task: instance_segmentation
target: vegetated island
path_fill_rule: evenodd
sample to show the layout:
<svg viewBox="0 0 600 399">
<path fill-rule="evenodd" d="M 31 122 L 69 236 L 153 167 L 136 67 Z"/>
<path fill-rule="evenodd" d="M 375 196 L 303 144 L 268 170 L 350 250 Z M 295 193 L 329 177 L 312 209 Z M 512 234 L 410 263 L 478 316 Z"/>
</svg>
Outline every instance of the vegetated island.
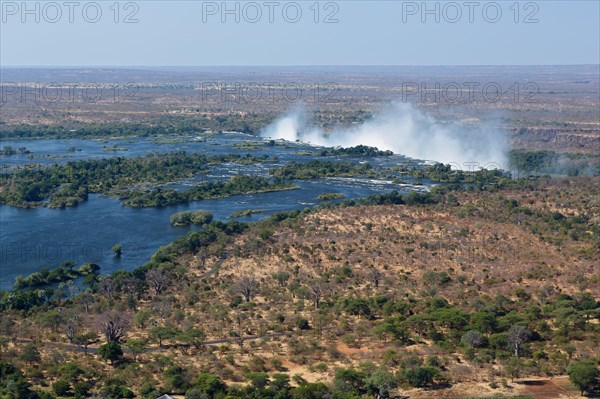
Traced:
<svg viewBox="0 0 600 399">
<path fill-rule="evenodd" d="M 359 145 L 351 147 L 342 147 L 328 148 L 313 152 L 314 154 L 325 157 L 326 156 L 339 156 L 362 157 L 390 156 L 395 154 L 392 151 L 388 150 L 380 150 L 376 147 L 374 147 L 363 145 Z"/>
<path fill-rule="evenodd" d="M 196 211 L 189 211 L 179 212 L 174 214 L 170 216 L 170 221 L 173 226 L 187 226 L 192 224 L 197 225 L 205 225 L 211 223 L 213 219 L 213 215 L 211 212 L 203 210 Z"/>
<path fill-rule="evenodd" d="M 337 199 L 341 199 L 345 197 L 345 195 L 341 193 L 323 193 L 317 197 L 317 200 L 322 201 L 329 201 Z"/>
<path fill-rule="evenodd" d="M 121 197 L 134 186 L 162 184 L 188 178 L 201 173 L 206 173 L 211 165 L 226 163 L 250 164 L 273 161 L 267 156 L 258 156 L 231 154 L 208 156 L 180 151 L 180 152 L 159 153 L 135 158 L 116 157 L 104 159 L 75 161 L 64 164 L 53 164 L 47 167 L 20 169 L 0 173 L 0 203 L 23 208 L 46 206 L 53 208 L 61 208 L 73 206 L 87 200 L 89 192 Z"/>
<path fill-rule="evenodd" d="M 251 215 L 264 212 L 264 210 L 260 209 L 246 209 L 244 210 L 236 211 L 229 215 L 230 218 L 234 218 L 247 217 L 251 216 Z"/>
<path fill-rule="evenodd" d="M 52 269 L 42 268 L 37 272 L 32 273 L 25 277 L 19 276 L 15 279 L 14 288 L 18 290 L 28 288 L 37 288 L 49 285 L 55 283 L 64 283 L 81 277 L 85 277 L 89 279 L 96 279 L 100 272 L 100 268 L 97 264 L 91 263 L 87 263 L 76 269 L 73 261 L 67 261 L 69 262 L 64 262 L 57 267 Z"/>
<path fill-rule="evenodd" d="M 291 162 L 280 167 L 271 169 L 270 172 L 274 177 L 284 179 L 293 179 L 302 180 L 329 177 L 357 177 L 361 176 L 376 177 L 377 173 L 370 163 L 358 164 L 345 161 L 328 161 L 312 160 L 307 162 Z"/>
<path fill-rule="evenodd" d="M 123 201 L 123 205 L 134 207 L 161 207 L 182 204 L 207 199 L 224 198 L 235 195 L 258 193 L 298 189 L 298 187 L 285 180 L 279 179 L 271 179 L 259 176 L 237 175 L 225 182 L 221 181 L 208 182 L 184 191 L 177 191 L 173 189 L 166 189 L 158 188 L 147 191 L 141 190 L 131 190 L 122 193 L 122 198 L 127 200 Z"/>
<path fill-rule="evenodd" d="M 22 155 L 31 154 L 31 151 L 29 150 L 25 147 L 20 147 L 16 149 L 11 146 L 4 146 L 0 151 L 0 156 L 1 156 Z"/>
</svg>

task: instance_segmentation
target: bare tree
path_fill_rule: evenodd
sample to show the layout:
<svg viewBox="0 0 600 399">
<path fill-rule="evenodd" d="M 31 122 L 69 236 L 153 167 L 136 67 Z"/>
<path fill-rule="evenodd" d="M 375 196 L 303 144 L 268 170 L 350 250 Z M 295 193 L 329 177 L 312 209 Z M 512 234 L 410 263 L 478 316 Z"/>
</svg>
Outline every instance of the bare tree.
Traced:
<svg viewBox="0 0 600 399">
<path fill-rule="evenodd" d="M 138 292 L 138 288 L 139 280 L 133 277 L 129 277 L 124 279 L 122 283 L 123 287 L 123 288 L 128 294 L 133 295 L 137 293 Z"/>
<path fill-rule="evenodd" d="M 64 327 L 64 332 L 67 337 L 69 341 L 69 343 L 73 343 L 75 337 L 78 333 L 80 329 L 81 325 L 81 320 L 78 315 L 74 315 L 66 319 L 66 321 Z"/>
<path fill-rule="evenodd" d="M 79 287 L 76 285 L 75 284 L 73 280 L 68 280 L 66 284 L 69 292 L 69 298 L 72 298 L 75 294 L 75 293 L 79 291 Z"/>
<path fill-rule="evenodd" d="M 98 287 L 98 292 L 108 300 L 113 300 L 116 293 L 118 289 L 118 285 L 114 279 L 110 277 L 105 277 L 99 282 Z"/>
<path fill-rule="evenodd" d="M 77 296 L 77 301 L 83 305 L 86 313 L 89 313 L 89 306 L 94 302 L 94 298 L 92 294 L 89 290 L 86 289 L 86 290 L 81 293 Z"/>
<path fill-rule="evenodd" d="M 209 257 L 209 255 L 207 252 L 203 251 L 202 251 L 197 254 L 198 266 L 199 269 L 204 269 L 207 261 Z"/>
<path fill-rule="evenodd" d="M 315 308 L 319 308 L 321 301 L 325 294 L 327 287 L 325 283 L 321 281 L 317 280 L 313 280 L 307 284 L 309 290 L 310 296 L 314 304 Z"/>
<path fill-rule="evenodd" d="M 105 313 L 99 317 L 98 323 L 100 330 L 105 336 L 107 342 L 114 342 L 118 343 L 125 334 L 130 323 L 128 315 L 120 312 L 110 311 Z"/>
<path fill-rule="evenodd" d="M 382 278 L 383 278 L 383 274 L 378 268 L 374 267 L 369 271 L 368 276 L 369 280 L 371 281 L 376 288 L 378 288 Z"/>
<path fill-rule="evenodd" d="M 246 302 L 250 302 L 251 299 L 258 289 L 258 283 L 254 277 L 244 276 L 238 282 L 236 286 L 237 290 L 240 294 L 244 296 Z"/>
<path fill-rule="evenodd" d="M 160 295 L 165 287 L 169 281 L 169 275 L 164 269 L 160 268 L 154 268 L 146 273 L 146 280 L 151 287 L 155 290 L 156 295 Z"/>
<path fill-rule="evenodd" d="M 519 357 L 520 352 L 524 343 L 528 341 L 530 337 L 530 332 L 526 327 L 518 325 L 514 325 L 509 329 L 508 334 L 508 342 L 510 346 L 514 351 L 515 356 Z"/>
<path fill-rule="evenodd" d="M 170 300 L 163 300 L 156 302 L 153 307 L 156 312 L 159 316 L 161 320 L 162 321 L 168 316 L 172 313 L 173 305 L 172 301 Z"/>
</svg>

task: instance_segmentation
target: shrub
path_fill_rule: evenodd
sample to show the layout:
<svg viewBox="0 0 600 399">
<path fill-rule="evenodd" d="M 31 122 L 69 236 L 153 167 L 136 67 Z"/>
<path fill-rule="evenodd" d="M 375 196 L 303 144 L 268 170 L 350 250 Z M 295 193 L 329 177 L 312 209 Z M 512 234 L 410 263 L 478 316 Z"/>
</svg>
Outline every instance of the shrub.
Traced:
<svg viewBox="0 0 600 399">
<path fill-rule="evenodd" d="M 68 396 L 70 393 L 71 386 L 69 382 L 63 379 L 58 380 L 52 384 L 52 388 L 56 395 L 61 396 Z"/>
</svg>

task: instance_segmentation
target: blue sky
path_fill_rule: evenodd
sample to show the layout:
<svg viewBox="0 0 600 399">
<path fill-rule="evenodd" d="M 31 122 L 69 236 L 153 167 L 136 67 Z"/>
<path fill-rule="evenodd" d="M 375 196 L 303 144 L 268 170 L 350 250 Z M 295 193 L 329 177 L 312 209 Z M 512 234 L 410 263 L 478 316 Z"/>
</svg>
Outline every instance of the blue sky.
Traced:
<svg viewBox="0 0 600 399">
<path fill-rule="evenodd" d="M 78 5 L 68 8 L 63 0 L 49 1 L 28 2 L 26 11 L 20 1 L 1 1 L 0 66 L 194 66 L 239 65 L 501 65 L 600 64 L 600 1 L 476 1 L 474 6 L 467 6 L 465 1 L 426 2 L 427 14 L 421 2 L 389 1 L 286 1 L 226 2 L 227 14 L 222 2 L 188 1 L 76 1 Z M 128 15 L 131 23 L 124 23 Z"/>
</svg>

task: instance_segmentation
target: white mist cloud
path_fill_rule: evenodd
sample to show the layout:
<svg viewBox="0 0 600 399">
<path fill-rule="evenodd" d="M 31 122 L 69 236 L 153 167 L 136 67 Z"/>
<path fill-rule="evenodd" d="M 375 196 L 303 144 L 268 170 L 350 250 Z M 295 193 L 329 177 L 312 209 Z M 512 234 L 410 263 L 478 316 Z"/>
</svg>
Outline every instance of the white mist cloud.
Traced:
<svg viewBox="0 0 600 399">
<path fill-rule="evenodd" d="M 506 139 L 503 132 L 483 127 L 476 128 L 459 124 L 443 125 L 437 122 L 434 118 L 409 104 L 397 102 L 393 104 L 386 110 L 372 119 L 351 128 L 336 129 L 326 132 L 319 128 L 310 126 L 306 113 L 300 106 L 279 118 L 261 132 L 262 137 L 309 143 L 314 145 L 350 147 L 362 144 L 393 152 L 417 159 L 448 163 L 454 167 L 466 170 L 475 163 L 480 167 L 491 169 L 498 167 L 507 168 L 507 152 Z"/>
</svg>

